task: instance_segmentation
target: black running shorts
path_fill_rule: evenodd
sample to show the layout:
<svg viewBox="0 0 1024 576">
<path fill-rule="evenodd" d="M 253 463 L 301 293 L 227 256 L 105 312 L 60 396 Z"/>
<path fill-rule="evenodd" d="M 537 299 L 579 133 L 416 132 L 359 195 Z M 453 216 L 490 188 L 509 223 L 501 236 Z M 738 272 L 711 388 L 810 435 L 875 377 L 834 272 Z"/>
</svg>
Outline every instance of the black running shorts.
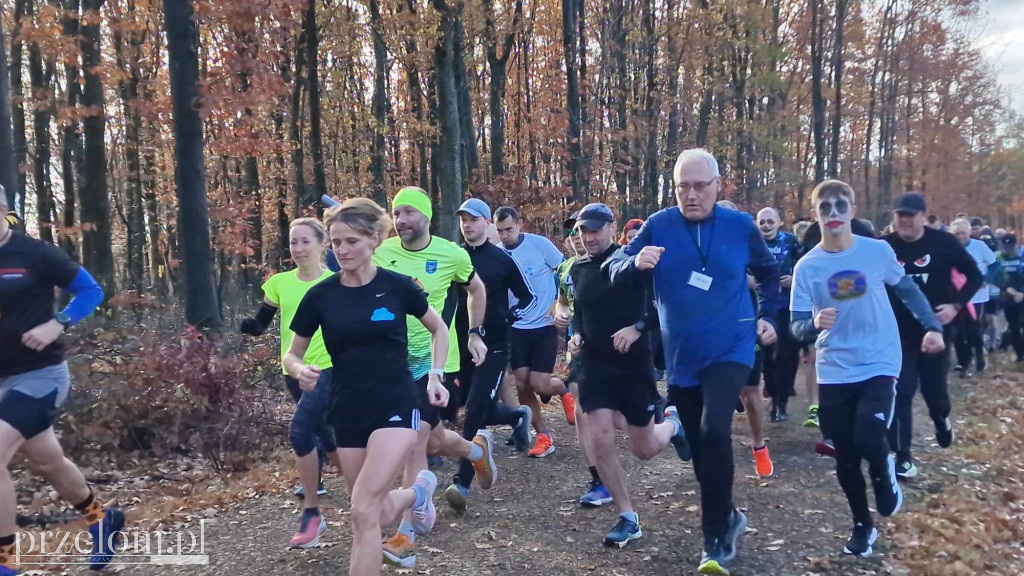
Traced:
<svg viewBox="0 0 1024 576">
<path fill-rule="evenodd" d="M 509 341 L 511 349 L 510 365 L 513 370 L 527 368 L 532 372 L 549 374 L 553 372 L 557 356 L 558 342 L 557 329 L 553 325 L 545 327 L 532 329 L 521 329 L 513 328 L 509 330 Z"/>
<path fill-rule="evenodd" d="M 764 364 L 764 349 L 760 346 L 758 346 L 755 356 L 755 360 L 748 379 L 745 386 L 755 387 L 759 386 L 761 382 L 761 377 Z"/>
<path fill-rule="evenodd" d="M 626 366 L 621 363 L 608 361 L 591 354 L 582 361 L 582 377 L 579 382 L 579 401 L 581 409 L 585 413 L 600 409 L 607 409 L 621 412 L 630 426 L 642 427 L 652 423 L 660 397 L 654 376 L 652 367 Z"/>
<path fill-rule="evenodd" d="M 421 421 L 419 409 L 414 408 L 394 415 L 386 419 L 382 419 L 374 425 L 357 428 L 345 428 L 345 422 L 332 419 L 328 419 L 334 431 L 337 448 L 366 448 L 371 435 L 377 430 L 388 428 L 399 428 L 419 431 Z"/>
</svg>

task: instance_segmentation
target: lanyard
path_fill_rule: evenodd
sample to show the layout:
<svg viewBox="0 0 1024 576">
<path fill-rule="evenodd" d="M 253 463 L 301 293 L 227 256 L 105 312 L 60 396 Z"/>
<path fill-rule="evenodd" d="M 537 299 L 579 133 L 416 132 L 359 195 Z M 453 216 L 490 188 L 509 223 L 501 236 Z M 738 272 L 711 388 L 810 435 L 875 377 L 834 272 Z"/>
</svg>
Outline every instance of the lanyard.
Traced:
<svg viewBox="0 0 1024 576">
<path fill-rule="evenodd" d="M 711 230 L 709 234 L 709 240 L 706 254 L 702 249 L 699 232 L 700 230 L 700 222 L 698 222 L 698 233 L 695 235 L 688 222 L 686 224 L 686 229 L 694 243 L 700 258 L 702 266 L 701 271 L 702 275 L 705 272 L 711 252 L 712 243 L 714 235 L 716 219 L 713 214 L 711 221 Z"/>
</svg>

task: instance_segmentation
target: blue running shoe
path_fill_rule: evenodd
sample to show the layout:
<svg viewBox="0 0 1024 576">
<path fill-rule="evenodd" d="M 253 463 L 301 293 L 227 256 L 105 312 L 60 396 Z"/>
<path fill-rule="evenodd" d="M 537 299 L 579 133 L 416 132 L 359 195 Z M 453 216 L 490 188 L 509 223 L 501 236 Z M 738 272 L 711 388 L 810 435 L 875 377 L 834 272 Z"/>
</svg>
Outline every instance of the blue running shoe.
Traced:
<svg viewBox="0 0 1024 576">
<path fill-rule="evenodd" d="M 532 411 L 530 407 L 525 405 L 518 408 L 522 415 L 520 421 L 513 428 L 513 432 L 512 439 L 515 450 L 520 451 L 525 451 L 530 449 L 531 445 L 530 430 L 532 419 Z"/>
<path fill-rule="evenodd" d="M 616 524 L 612 530 L 607 534 L 604 540 L 604 545 L 609 547 L 614 546 L 621 548 L 625 547 L 629 541 L 638 539 L 642 537 L 642 531 L 639 522 L 638 515 L 636 523 L 620 515 Z"/>
<path fill-rule="evenodd" d="M 453 482 L 446 490 L 444 494 L 445 499 L 453 509 L 460 512 L 464 512 L 467 508 L 468 502 L 469 489 Z"/>
<path fill-rule="evenodd" d="M 709 575 L 731 576 L 726 564 L 727 564 L 723 550 L 723 539 L 714 538 L 705 542 L 700 563 L 697 570 L 698 574 Z"/>
<path fill-rule="evenodd" d="M 123 512 L 114 508 L 105 509 L 105 516 L 101 522 L 89 526 L 89 532 L 93 539 L 93 545 L 89 568 L 93 570 L 100 570 L 112 561 L 115 552 L 121 541 L 121 531 L 124 527 L 125 521 Z"/>
<path fill-rule="evenodd" d="M 588 492 L 581 496 L 580 501 L 581 506 L 595 508 L 611 503 L 613 499 L 605 486 L 601 483 L 591 480 L 588 486 Z"/>
<path fill-rule="evenodd" d="M 747 518 L 740 510 L 734 509 L 730 515 L 727 530 L 725 537 L 722 541 L 722 550 L 724 562 L 730 562 L 735 558 L 737 553 L 736 544 L 739 537 L 745 534 L 747 525 Z"/>
<path fill-rule="evenodd" d="M 688 461 L 692 459 L 692 452 L 676 408 L 675 406 L 669 406 L 665 411 L 665 419 L 673 421 L 677 424 L 678 432 L 672 437 L 671 441 L 675 448 L 678 457 L 683 461 Z"/>
</svg>

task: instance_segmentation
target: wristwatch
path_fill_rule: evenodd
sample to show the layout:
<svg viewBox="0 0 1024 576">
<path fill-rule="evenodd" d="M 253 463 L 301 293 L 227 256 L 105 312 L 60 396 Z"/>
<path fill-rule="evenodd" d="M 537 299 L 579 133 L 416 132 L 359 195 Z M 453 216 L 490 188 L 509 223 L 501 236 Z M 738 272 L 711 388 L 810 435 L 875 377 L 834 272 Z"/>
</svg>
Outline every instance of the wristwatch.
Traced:
<svg viewBox="0 0 1024 576">
<path fill-rule="evenodd" d="M 70 327 L 72 324 L 72 319 L 67 314 L 63 312 L 59 312 L 54 319 L 66 328 Z"/>
<path fill-rule="evenodd" d="M 645 322 L 643 320 L 636 322 L 633 327 L 638 331 L 642 333 L 646 331 L 647 326 Z"/>
<path fill-rule="evenodd" d="M 483 326 L 480 326 L 472 328 L 468 331 L 468 335 L 472 335 L 476 334 L 482 338 L 485 336 L 485 330 Z"/>
</svg>

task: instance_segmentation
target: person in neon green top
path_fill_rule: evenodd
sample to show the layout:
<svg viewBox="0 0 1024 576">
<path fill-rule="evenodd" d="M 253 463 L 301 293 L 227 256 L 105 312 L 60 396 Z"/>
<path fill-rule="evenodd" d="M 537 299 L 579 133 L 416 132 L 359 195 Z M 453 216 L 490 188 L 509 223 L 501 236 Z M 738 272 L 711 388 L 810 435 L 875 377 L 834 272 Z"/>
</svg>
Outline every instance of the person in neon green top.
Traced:
<svg viewBox="0 0 1024 576">
<path fill-rule="evenodd" d="M 426 293 L 430 306 L 439 312 L 447 326 L 453 328 L 458 299 L 453 286 L 466 290 L 470 330 L 468 345 L 474 364 L 479 365 L 486 357 L 487 349 L 482 339 L 486 299 L 484 284 L 475 273 L 468 253 L 458 245 L 428 233 L 432 211 L 429 195 L 420 188 L 406 187 L 399 191 L 392 202 L 392 215 L 397 236 L 385 240 L 374 254 L 374 264 L 384 269 L 410 276 Z M 409 365 L 420 397 L 421 425 L 419 442 L 407 462 L 404 479 L 410 484 L 421 471 L 427 469 L 427 454 L 454 457 L 468 457 L 475 446 L 456 432 L 447 430 L 440 424 L 440 409 L 426 400 L 426 380 L 430 367 L 430 334 L 417 322 L 408 322 Z M 385 557 L 393 563 L 396 558 L 404 560 L 415 557 L 410 513 L 407 512 L 397 533 L 384 546 Z M 445 372 L 453 376 L 459 370 L 460 358 L 455 330 L 450 330 L 450 343 Z M 485 453 L 492 454 L 488 446 Z"/>
<path fill-rule="evenodd" d="M 339 469 L 334 435 L 326 420 L 332 389 L 332 364 L 321 334 L 318 330 L 311 341 L 304 358 L 305 363 L 322 368 L 321 376 L 314 390 L 303 393 L 296 380 L 285 373 L 286 386 L 297 404 L 290 426 L 289 438 L 296 456 L 301 485 L 296 494 L 304 499 L 305 510 L 300 519 L 300 527 L 291 540 L 292 548 L 309 548 L 315 546 L 327 525 L 318 511 L 318 495 L 327 494 L 320 479 L 320 470 L 329 456 Z M 311 218 L 293 220 L 290 226 L 289 245 L 292 258 L 298 268 L 271 276 L 263 285 L 265 299 L 257 315 L 242 321 L 240 331 L 255 337 L 264 334 L 279 309 L 282 316 L 280 329 L 282 361 L 290 346 L 293 336 L 290 325 L 302 299 L 311 287 L 334 276 L 324 265 L 324 257 L 327 246 L 327 231 L 321 221 Z"/>
</svg>

